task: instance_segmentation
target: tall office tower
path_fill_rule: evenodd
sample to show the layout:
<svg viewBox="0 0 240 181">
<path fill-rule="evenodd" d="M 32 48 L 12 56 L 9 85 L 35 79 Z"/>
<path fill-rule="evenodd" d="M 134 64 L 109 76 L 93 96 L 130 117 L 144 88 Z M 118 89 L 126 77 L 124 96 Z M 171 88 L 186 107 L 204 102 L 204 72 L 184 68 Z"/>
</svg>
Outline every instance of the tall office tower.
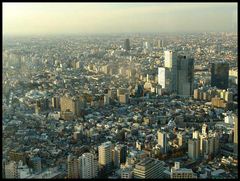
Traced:
<svg viewBox="0 0 240 181">
<path fill-rule="evenodd" d="M 228 62 L 216 62 L 211 64 L 211 86 L 214 87 L 216 86 L 218 89 L 227 89 L 228 87 L 229 71 L 229 66 Z"/>
<path fill-rule="evenodd" d="M 205 136 L 209 135 L 208 134 L 208 125 L 204 123 L 202 126 L 202 134 Z"/>
<path fill-rule="evenodd" d="M 163 154 L 167 153 L 168 146 L 167 133 L 163 131 L 158 131 L 158 145 L 160 145 L 161 153 L 165 153 Z"/>
<path fill-rule="evenodd" d="M 171 72 L 169 68 L 162 67 L 158 67 L 158 84 L 162 86 L 162 88 L 167 90 L 171 90 Z"/>
<path fill-rule="evenodd" d="M 158 40 L 157 43 L 157 48 L 161 48 L 161 40 Z"/>
<path fill-rule="evenodd" d="M 188 58 L 185 56 L 179 55 L 177 58 L 176 65 L 174 61 L 173 62 L 173 91 L 176 91 L 177 94 L 183 96 L 189 96 L 193 95 L 193 88 L 194 70 L 194 61 L 192 58 Z M 176 88 L 175 86 L 176 84 Z"/>
<path fill-rule="evenodd" d="M 171 50 L 166 50 L 168 51 L 164 51 L 164 67 L 167 68 L 173 68 L 173 63 L 176 62 L 176 57 L 177 59 L 176 54 L 176 53 Z"/>
<path fill-rule="evenodd" d="M 73 179 L 80 178 L 80 173 L 79 164 L 79 160 L 75 157 L 71 155 L 69 155 L 67 161 L 68 177 L 69 179 Z"/>
<path fill-rule="evenodd" d="M 164 170 L 165 170 L 164 166 L 164 162 L 160 161 L 160 160 L 148 157 L 147 157 L 143 159 L 143 160 L 136 164 L 133 173 L 134 171 L 134 178 L 139 179 L 152 179 L 163 178 Z"/>
<path fill-rule="evenodd" d="M 105 171 L 107 173 L 111 171 L 112 167 L 112 144 L 109 140 L 108 142 L 103 143 L 98 147 L 99 161 L 100 169 Z"/>
<path fill-rule="evenodd" d="M 175 162 L 175 166 L 171 168 L 171 178 L 176 179 L 174 178 L 179 179 L 186 179 L 197 178 L 197 177 L 192 170 L 193 169 L 180 168 L 180 162 Z"/>
<path fill-rule="evenodd" d="M 127 149 L 126 145 L 121 145 L 123 144 L 115 146 L 115 149 L 114 147 L 112 154 L 113 152 L 113 157 L 112 155 L 114 166 L 118 168 L 119 168 L 121 164 L 122 164 L 126 163 Z"/>
<path fill-rule="evenodd" d="M 189 139 L 188 142 L 188 154 L 189 158 L 193 159 L 194 160 L 198 159 L 200 155 L 200 144 L 198 139 Z"/>
<path fill-rule="evenodd" d="M 165 86 L 168 90 L 168 91 L 172 92 L 176 92 L 176 87 L 177 81 L 176 83 L 177 69 L 177 56 L 176 52 L 171 51 L 173 50 L 167 50 L 169 51 L 164 51 L 164 61 L 165 73 L 161 67 L 160 71 L 161 70 L 159 73 L 160 75 L 158 77 L 160 81 L 162 76 L 165 75 Z"/>
<path fill-rule="evenodd" d="M 157 44 L 157 48 L 162 48 L 163 46 L 163 40 L 158 40 Z"/>
<path fill-rule="evenodd" d="M 5 178 L 16 179 L 20 177 L 19 173 L 17 167 L 18 169 L 18 165 L 17 162 L 13 161 L 9 162 L 9 163 L 5 165 Z"/>
<path fill-rule="evenodd" d="M 213 135 L 214 145 L 212 146 L 214 146 L 213 150 L 214 149 L 213 151 L 215 155 L 216 154 L 219 152 L 219 143 L 220 139 L 219 134 L 215 132 Z"/>
<path fill-rule="evenodd" d="M 165 69 L 164 67 L 158 67 L 158 84 L 162 86 L 162 88 L 165 88 L 166 86 L 165 82 L 166 78 Z"/>
<path fill-rule="evenodd" d="M 131 49 L 130 46 L 130 40 L 128 39 L 126 39 L 124 43 L 124 48 L 127 52 L 128 51 Z"/>
<path fill-rule="evenodd" d="M 238 154 L 238 119 L 237 115 L 235 115 L 234 124 L 235 122 L 234 127 L 234 152 L 237 156 Z"/>
<path fill-rule="evenodd" d="M 94 155 L 91 153 L 83 153 L 85 154 L 81 154 L 83 155 L 79 157 L 79 166 L 80 174 L 80 178 L 87 179 L 91 179 L 96 177 L 97 175 L 97 162 L 94 158 Z"/>
</svg>

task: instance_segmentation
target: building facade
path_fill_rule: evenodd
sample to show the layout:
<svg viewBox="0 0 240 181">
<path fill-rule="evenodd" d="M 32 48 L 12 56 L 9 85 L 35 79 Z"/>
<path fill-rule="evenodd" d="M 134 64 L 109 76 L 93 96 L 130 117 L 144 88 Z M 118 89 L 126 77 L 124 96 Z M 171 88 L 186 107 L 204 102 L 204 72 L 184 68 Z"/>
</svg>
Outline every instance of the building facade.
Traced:
<svg viewBox="0 0 240 181">
<path fill-rule="evenodd" d="M 166 154 L 167 152 L 168 142 L 167 137 L 167 133 L 164 131 L 158 131 L 158 145 L 160 146 L 161 152 L 162 153 Z"/>
<path fill-rule="evenodd" d="M 98 147 L 99 160 L 99 164 L 101 171 L 102 169 L 105 170 L 106 172 L 110 172 L 112 168 L 112 147 L 113 147 L 111 142 L 109 141 L 107 142 L 106 142 L 102 144 Z"/>
<path fill-rule="evenodd" d="M 162 161 L 148 157 L 147 157 L 135 165 L 134 172 L 134 178 L 139 179 L 152 179 L 163 178 L 164 173 L 163 173 L 165 169 L 164 167 L 164 163 Z"/>
<path fill-rule="evenodd" d="M 211 86 L 213 87 L 217 87 L 219 89 L 226 89 L 228 88 L 229 74 L 229 64 L 226 62 L 216 62 L 211 64 Z"/>
</svg>

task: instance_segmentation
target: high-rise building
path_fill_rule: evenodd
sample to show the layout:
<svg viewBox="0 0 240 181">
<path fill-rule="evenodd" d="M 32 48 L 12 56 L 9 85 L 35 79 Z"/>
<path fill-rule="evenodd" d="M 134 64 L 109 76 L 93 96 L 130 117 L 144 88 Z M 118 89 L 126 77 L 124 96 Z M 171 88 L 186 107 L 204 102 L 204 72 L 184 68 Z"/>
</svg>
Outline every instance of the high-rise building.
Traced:
<svg viewBox="0 0 240 181">
<path fill-rule="evenodd" d="M 135 165 L 134 172 L 134 178 L 139 179 L 152 179 L 163 178 L 163 175 L 165 170 L 164 166 L 164 162 L 160 161 L 160 160 L 148 157 L 147 157 Z"/>
<path fill-rule="evenodd" d="M 162 86 L 162 88 L 167 90 L 171 90 L 171 73 L 169 68 L 162 67 L 158 67 L 158 84 Z"/>
<path fill-rule="evenodd" d="M 66 96 L 66 95 L 60 98 L 61 114 L 63 114 L 65 112 L 71 112 L 75 115 L 73 116 L 80 116 L 81 114 L 81 109 L 83 109 L 85 105 L 86 102 L 85 98 L 79 97 L 74 97 Z"/>
<path fill-rule="evenodd" d="M 226 89 L 228 88 L 229 74 L 229 64 L 226 62 L 216 62 L 211 64 L 211 86 L 214 87 L 216 86 L 219 89 Z"/>
<path fill-rule="evenodd" d="M 238 118 L 235 114 L 234 125 L 234 152 L 237 156 L 238 154 Z"/>
<path fill-rule="evenodd" d="M 197 178 L 197 177 L 192 170 L 193 169 L 180 168 L 180 162 L 175 162 L 175 166 L 171 168 L 171 178 L 174 179 L 186 179 Z"/>
<path fill-rule="evenodd" d="M 126 39 L 124 43 L 124 48 L 127 52 L 128 51 L 131 49 L 130 46 L 130 40 L 128 39 Z"/>
<path fill-rule="evenodd" d="M 183 146 L 184 142 L 183 135 L 184 134 L 181 133 L 177 134 L 178 144 L 178 146 L 181 146 L 179 147 Z"/>
<path fill-rule="evenodd" d="M 208 132 L 208 125 L 204 123 L 202 126 L 202 134 L 205 136 L 207 136 Z"/>
<path fill-rule="evenodd" d="M 193 93 L 193 81 L 194 71 L 193 73 L 194 67 L 194 61 L 192 58 L 188 58 L 185 56 L 179 55 L 171 50 L 167 50 L 169 51 L 164 51 L 164 65 L 165 69 L 160 67 L 158 75 L 158 83 L 164 87 L 168 87 L 168 90 L 181 96 L 191 96 Z"/>
<path fill-rule="evenodd" d="M 160 145 L 160 149 L 161 153 L 162 153 L 166 154 L 167 152 L 168 146 L 167 133 L 164 131 L 158 131 L 158 145 Z"/>
<path fill-rule="evenodd" d="M 194 160 L 198 159 L 200 155 L 200 146 L 199 139 L 189 139 L 188 142 L 188 154 L 189 158 L 193 159 Z"/>
<path fill-rule="evenodd" d="M 201 155 L 205 157 L 205 158 L 209 158 L 209 157 L 213 156 L 218 153 L 219 149 L 219 135 L 216 133 L 210 133 L 212 134 L 204 135 L 202 134 L 198 137 L 200 137 L 200 151 Z"/>
<path fill-rule="evenodd" d="M 116 145 L 112 151 L 113 155 L 112 157 L 113 159 L 114 166 L 118 168 L 120 167 L 120 164 L 124 164 L 126 163 L 127 149 L 126 145 L 117 145 L 117 147 Z"/>
<path fill-rule="evenodd" d="M 166 50 L 168 51 L 164 51 L 164 67 L 167 68 L 172 68 L 173 66 L 173 62 L 177 61 L 176 60 L 176 53 L 171 50 Z"/>
<path fill-rule="evenodd" d="M 12 179 L 16 179 L 20 177 L 19 173 L 18 172 L 18 166 L 17 162 L 13 161 L 9 162 L 9 163 L 5 165 L 5 178 L 10 179 L 8 178 Z"/>
<path fill-rule="evenodd" d="M 67 96 L 64 96 L 60 98 L 61 112 L 68 110 L 75 114 L 76 112 L 76 103 L 72 98 Z"/>
<path fill-rule="evenodd" d="M 91 179 L 96 177 L 97 175 L 97 162 L 94 158 L 94 155 L 91 153 L 83 153 L 82 156 L 79 157 L 79 164 L 80 178 L 87 179 Z"/>
<path fill-rule="evenodd" d="M 173 91 L 175 91 L 178 95 L 185 96 L 189 96 L 193 95 L 193 88 L 194 70 L 194 60 L 191 58 L 187 58 L 186 56 L 178 55 L 177 58 L 176 64 L 175 64 L 174 60 L 172 65 L 173 67 L 173 71 L 172 69 L 173 75 L 173 81 L 172 83 L 173 87 Z"/>
<path fill-rule="evenodd" d="M 103 143 L 98 147 L 99 161 L 100 168 L 102 171 L 102 169 L 106 171 L 104 172 L 110 172 L 112 168 L 112 144 L 109 140 L 108 142 Z"/>
<path fill-rule="evenodd" d="M 68 177 L 70 179 L 75 179 L 80 178 L 80 173 L 79 164 L 79 160 L 75 157 L 71 155 L 69 155 L 67 161 Z"/>
<path fill-rule="evenodd" d="M 165 45 L 164 44 L 163 40 L 158 40 L 157 44 L 157 48 L 161 48 Z"/>
</svg>

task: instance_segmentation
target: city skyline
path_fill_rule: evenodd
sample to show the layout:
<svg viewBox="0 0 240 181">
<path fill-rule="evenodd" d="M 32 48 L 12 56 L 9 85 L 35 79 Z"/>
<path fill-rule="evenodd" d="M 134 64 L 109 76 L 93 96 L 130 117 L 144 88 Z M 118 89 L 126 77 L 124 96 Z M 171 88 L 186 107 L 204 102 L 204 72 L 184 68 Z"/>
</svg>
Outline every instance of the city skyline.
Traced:
<svg viewBox="0 0 240 181">
<path fill-rule="evenodd" d="M 11 179 L 162 179 L 238 179 L 238 43 L 237 22 L 237 4 L 222 3 L 53 3 L 4 3 L 3 23 L 2 78 L 2 178 Z"/>
<path fill-rule="evenodd" d="M 183 32 L 237 32 L 237 3 L 3 3 L 3 35 L 21 35 L 76 34 L 109 33 L 145 33 L 156 32 L 163 33 L 167 32 L 172 33 Z"/>
</svg>

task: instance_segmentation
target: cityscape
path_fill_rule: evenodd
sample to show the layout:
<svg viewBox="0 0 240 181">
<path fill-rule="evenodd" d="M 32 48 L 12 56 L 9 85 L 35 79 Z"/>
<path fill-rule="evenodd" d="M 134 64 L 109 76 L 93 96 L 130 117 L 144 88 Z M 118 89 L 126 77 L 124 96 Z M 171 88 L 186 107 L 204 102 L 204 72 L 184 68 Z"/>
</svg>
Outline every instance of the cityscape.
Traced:
<svg viewBox="0 0 240 181">
<path fill-rule="evenodd" d="M 3 3 L 2 94 L 2 178 L 7 179 L 123 179 L 238 179 L 238 86 L 237 3 Z"/>
</svg>

